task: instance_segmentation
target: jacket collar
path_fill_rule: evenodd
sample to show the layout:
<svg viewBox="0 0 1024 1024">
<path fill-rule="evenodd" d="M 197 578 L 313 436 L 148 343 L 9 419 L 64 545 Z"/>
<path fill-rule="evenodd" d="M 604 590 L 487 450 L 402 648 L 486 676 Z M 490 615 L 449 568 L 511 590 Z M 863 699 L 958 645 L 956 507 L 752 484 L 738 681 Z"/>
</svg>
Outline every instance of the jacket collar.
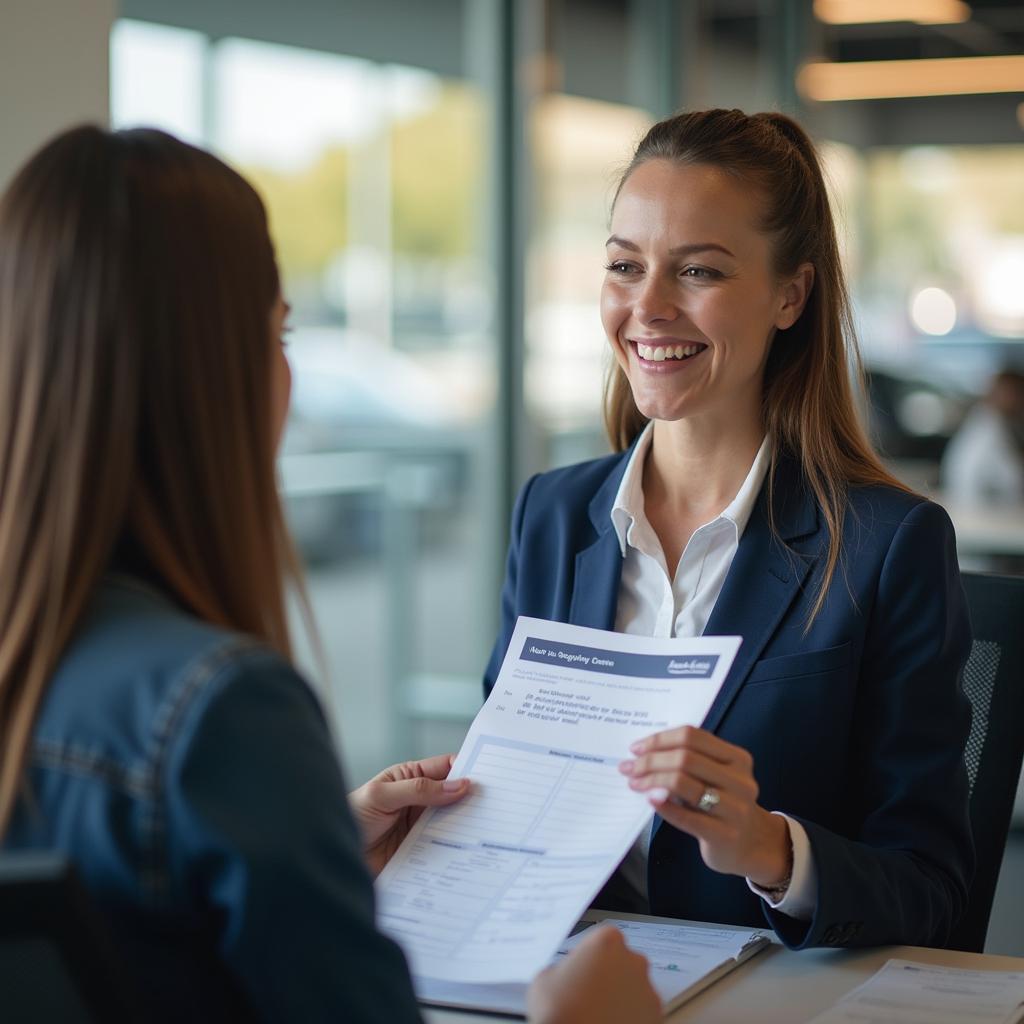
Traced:
<svg viewBox="0 0 1024 1024">
<path fill-rule="evenodd" d="M 775 526 L 779 537 L 784 543 L 815 534 L 819 528 L 819 516 L 817 504 L 812 493 L 805 483 L 798 459 L 788 455 L 781 455 L 777 461 L 774 474 L 772 491 Z M 768 480 L 773 478 L 770 473 L 758 501 L 758 510 L 765 516 L 768 505 Z"/>
<path fill-rule="evenodd" d="M 588 506 L 588 511 L 591 522 L 599 536 L 610 530 L 614 533 L 611 515 L 613 506 L 627 468 L 643 433 L 642 431 L 628 448 L 620 453 L 618 461 L 614 465 L 612 470 L 595 493 Z"/>
<path fill-rule="evenodd" d="M 784 455 L 778 460 L 771 489 L 775 531 L 771 529 L 768 508 L 768 479 L 762 488 L 705 631 L 706 635 L 741 635 L 744 640 L 726 680 L 704 723 L 712 731 L 722 720 L 764 648 L 794 600 L 798 598 L 815 563 L 822 542 L 817 504 L 804 482 L 798 460 Z M 574 587 L 569 616 L 570 623 L 613 630 L 623 561 L 610 513 L 633 447 L 623 453 L 589 503 L 589 516 L 598 537 L 576 555 Z"/>
<path fill-rule="evenodd" d="M 783 455 L 778 460 L 775 468 L 773 492 L 773 508 L 776 528 L 779 538 L 786 542 L 815 533 L 818 528 L 818 513 L 816 503 L 803 481 L 799 462 L 791 456 Z M 612 470 L 595 493 L 588 506 L 590 520 L 599 536 L 612 528 L 611 512 L 628 465 L 640 440 L 642 432 L 620 456 Z M 754 516 L 767 514 L 768 477 L 767 477 L 754 509 Z"/>
<path fill-rule="evenodd" d="M 622 551 L 611 518 L 611 510 L 627 467 L 641 435 L 627 449 L 623 451 L 589 503 L 588 510 L 591 523 L 596 533 L 596 540 L 576 554 L 573 590 L 568 621 L 572 624 L 609 630 L 614 628 L 615 618 L 623 561 Z"/>
</svg>

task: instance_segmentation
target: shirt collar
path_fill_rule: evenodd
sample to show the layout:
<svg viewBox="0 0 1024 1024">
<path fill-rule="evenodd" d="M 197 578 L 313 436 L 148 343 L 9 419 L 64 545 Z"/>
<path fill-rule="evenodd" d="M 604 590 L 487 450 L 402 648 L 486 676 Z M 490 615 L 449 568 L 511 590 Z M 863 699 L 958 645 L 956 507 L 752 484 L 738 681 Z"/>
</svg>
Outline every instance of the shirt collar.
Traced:
<svg viewBox="0 0 1024 1024">
<path fill-rule="evenodd" d="M 611 521 L 620 545 L 622 556 L 625 557 L 630 532 L 639 517 L 643 516 L 644 500 L 642 485 L 643 465 L 651 445 L 653 434 L 653 421 L 648 421 L 636 443 L 628 461 L 611 509 Z"/>
<path fill-rule="evenodd" d="M 638 520 L 644 519 L 644 497 L 642 488 L 643 466 L 653 438 L 653 421 L 649 421 L 637 441 L 626 467 L 611 509 L 611 520 L 624 558 L 630 541 L 631 533 Z M 741 536 L 748 522 L 767 473 L 770 460 L 770 448 L 767 437 L 765 437 L 737 494 L 716 520 L 723 519 L 735 524 L 737 539 Z"/>
</svg>

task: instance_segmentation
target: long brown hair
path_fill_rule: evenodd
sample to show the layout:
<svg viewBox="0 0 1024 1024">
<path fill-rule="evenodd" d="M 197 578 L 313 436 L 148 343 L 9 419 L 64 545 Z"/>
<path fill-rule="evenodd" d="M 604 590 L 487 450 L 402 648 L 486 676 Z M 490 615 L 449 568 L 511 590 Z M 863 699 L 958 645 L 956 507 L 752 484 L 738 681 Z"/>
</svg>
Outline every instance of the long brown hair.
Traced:
<svg viewBox="0 0 1024 1024">
<path fill-rule="evenodd" d="M 618 191 L 638 166 L 652 159 L 719 167 L 757 188 L 763 198 L 762 231 L 771 238 L 775 273 L 781 278 L 793 274 L 803 262 L 814 265 L 814 285 L 802 313 L 790 328 L 776 332 L 766 365 L 761 410 L 771 450 L 771 468 L 768 475 L 769 515 L 776 466 L 783 453 L 796 458 L 824 517 L 830 538 L 825 569 L 810 621 L 818 614 L 839 561 L 847 491 L 851 485 L 882 484 L 907 489 L 885 469 L 864 431 L 854 397 L 852 378 L 863 384 L 863 374 L 827 191 L 815 148 L 806 133 L 793 119 L 778 113 L 745 114 L 738 110 L 717 109 L 677 114 L 654 125 L 642 139 L 619 183 Z M 648 421 L 636 406 L 625 374 L 617 364 L 610 369 L 605 388 L 605 425 L 613 447 L 619 452 L 629 447 Z"/>
<path fill-rule="evenodd" d="M 290 648 L 284 603 L 284 584 L 299 578 L 284 524 L 275 479 L 270 312 L 280 287 L 263 205 L 251 187 L 218 159 L 159 131 L 110 132 L 83 126 L 59 135 L 28 161 L 0 200 L 0 835 L 12 813 L 37 711 L 46 686 L 101 576 L 117 558 L 127 558 L 185 608 L 206 621 L 257 637 L 288 656 Z"/>
</svg>

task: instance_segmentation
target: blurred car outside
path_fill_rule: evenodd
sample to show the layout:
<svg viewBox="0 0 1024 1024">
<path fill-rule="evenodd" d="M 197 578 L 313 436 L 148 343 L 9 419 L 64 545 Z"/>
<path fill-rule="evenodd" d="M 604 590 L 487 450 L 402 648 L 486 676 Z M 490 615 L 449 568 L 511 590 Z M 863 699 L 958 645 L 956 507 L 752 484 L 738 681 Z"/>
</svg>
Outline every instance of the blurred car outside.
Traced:
<svg viewBox="0 0 1024 1024">
<path fill-rule="evenodd" d="M 298 327 L 291 333 L 287 353 L 293 376 L 291 411 L 279 455 L 282 485 L 290 528 L 304 558 L 313 564 L 380 552 L 385 508 L 395 501 L 418 510 L 422 536 L 441 534 L 463 500 L 475 444 L 474 430 L 475 402 L 452 397 L 470 393 L 471 361 L 447 358 L 431 369 L 418 357 L 381 346 L 351 330 L 334 327 Z"/>
</svg>

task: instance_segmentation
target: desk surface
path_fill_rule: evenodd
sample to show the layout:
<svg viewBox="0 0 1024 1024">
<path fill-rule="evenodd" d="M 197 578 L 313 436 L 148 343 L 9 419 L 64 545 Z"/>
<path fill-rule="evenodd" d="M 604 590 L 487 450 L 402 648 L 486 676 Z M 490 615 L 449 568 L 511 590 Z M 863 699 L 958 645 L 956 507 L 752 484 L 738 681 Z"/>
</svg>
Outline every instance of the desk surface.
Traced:
<svg viewBox="0 0 1024 1024">
<path fill-rule="evenodd" d="M 892 946 L 855 950 L 821 949 L 794 952 L 774 943 L 665 1018 L 671 1024 L 699 1021 L 703 1024 L 734 1024 L 738 1021 L 755 1020 L 760 1024 L 797 1024 L 808 1021 L 865 980 L 891 958 L 902 958 L 930 964 L 975 969 L 1024 970 L 1024 958 L 975 954 L 911 946 Z M 424 1014 L 429 1024 L 468 1024 L 479 1021 L 493 1024 L 501 1018 L 461 1011 L 425 1009 Z M 662 920 L 658 918 L 620 915 L 638 920 Z"/>
<path fill-rule="evenodd" d="M 994 507 L 960 504 L 947 501 L 939 494 L 933 498 L 945 507 L 955 527 L 958 551 L 962 554 L 987 555 L 1024 555 L 1024 506 Z"/>
</svg>

